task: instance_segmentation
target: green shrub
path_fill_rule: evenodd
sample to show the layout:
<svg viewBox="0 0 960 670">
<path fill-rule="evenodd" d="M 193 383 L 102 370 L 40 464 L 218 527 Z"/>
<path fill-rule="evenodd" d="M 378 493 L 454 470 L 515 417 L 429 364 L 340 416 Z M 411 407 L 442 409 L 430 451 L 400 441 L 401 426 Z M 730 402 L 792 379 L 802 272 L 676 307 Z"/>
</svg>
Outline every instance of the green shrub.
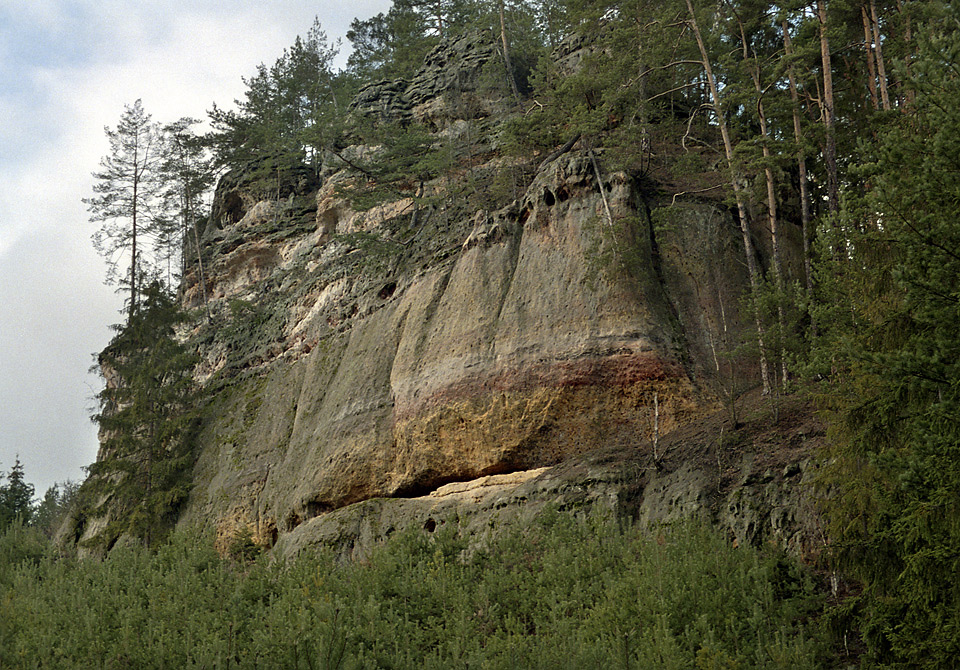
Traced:
<svg viewBox="0 0 960 670">
<path fill-rule="evenodd" d="M 219 560 L 208 538 L 180 531 L 154 552 L 141 546 L 117 546 L 104 561 L 56 560 L 29 547 L 17 555 L 8 546 L 21 540 L 8 534 L 0 543 L 5 580 L 0 600 L 0 668 L 94 668 L 447 668 L 451 667 L 520 668 L 596 667 L 613 668 L 812 668 L 830 666 L 818 628 L 802 625 L 821 603 L 804 571 L 783 558 L 766 558 L 752 549 L 735 548 L 715 531 L 692 523 L 648 530 L 599 518 L 579 519 L 553 512 L 529 528 L 504 533 L 474 551 L 451 523 L 431 533 L 419 529 L 399 533 L 364 561 L 339 566 L 328 553 L 282 563 L 260 553 L 243 562 Z"/>
</svg>

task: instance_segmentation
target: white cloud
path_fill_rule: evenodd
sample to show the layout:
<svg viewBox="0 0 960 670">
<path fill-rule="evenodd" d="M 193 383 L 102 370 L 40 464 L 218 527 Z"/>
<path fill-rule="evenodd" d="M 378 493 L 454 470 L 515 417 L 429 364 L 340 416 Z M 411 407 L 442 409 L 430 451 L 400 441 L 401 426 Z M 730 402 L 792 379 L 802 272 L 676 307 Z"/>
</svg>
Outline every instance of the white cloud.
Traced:
<svg viewBox="0 0 960 670">
<path fill-rule="evenodd" d="M 33 0 L 26 2 L 19 0 L 0 0 L 0 16 L 10 31 L 21 31 L 25 26 L 39 32 L 53 32 L 62 30 L 66 22 L 65 7 L 63 2 L 56 0 Z"/>
</svg>

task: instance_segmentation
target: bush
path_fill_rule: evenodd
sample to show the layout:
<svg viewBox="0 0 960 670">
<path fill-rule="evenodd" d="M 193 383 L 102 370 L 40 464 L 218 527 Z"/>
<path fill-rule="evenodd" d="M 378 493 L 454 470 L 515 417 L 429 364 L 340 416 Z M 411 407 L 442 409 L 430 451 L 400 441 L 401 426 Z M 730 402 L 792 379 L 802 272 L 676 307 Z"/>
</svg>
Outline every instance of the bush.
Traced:
<svg viewBox="0 0 960 670">
<path fill-rule="evenodd" d="M 6 546 L 29 539 L 6 536 L 0 546 L 9 580 L 3 582 L 0 666 L 14 668 L 111 667 L 306 668 L 445 668 L 464 665 L 497 668 L 605 667 L 790 668 L 827 666 L 821 635 L 801 622 L 821 604 L 801 569 L 744 548 L 736 549 L 713 530 L 689 523 L 648 531 L 600 519 L 577 520 L 559 513 L 547 515 L 533 527 L 503 534 L 481 550 L 470 551 L 455 527 L 443 526 L 431 534 L 421 530 L 399 533 L 364 562 L 337 566 L 331 555 L 308 556 L 284 563 L 261 554 L 245 562 L 219 560 L 209 539 L 179 532 L 155 552 L 140 546 L 116 547 L 104 561 L 55 561 L 30 550 L 14 555 Z"/>
</svg>

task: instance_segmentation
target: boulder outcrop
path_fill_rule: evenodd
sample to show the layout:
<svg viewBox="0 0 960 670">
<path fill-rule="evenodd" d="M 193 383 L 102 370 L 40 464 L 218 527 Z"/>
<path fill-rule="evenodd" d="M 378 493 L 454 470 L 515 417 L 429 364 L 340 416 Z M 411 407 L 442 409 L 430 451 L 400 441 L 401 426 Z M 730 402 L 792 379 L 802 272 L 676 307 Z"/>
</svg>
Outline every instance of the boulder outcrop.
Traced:
<svg viewBox="0 0 960 670">
<path fill-rule="evenodd" d="M 414 120 L 437 130 L 442 129 L 455 120 L 481 118 L 503 110 L 503 98 L 490 83 L 485 81 L 484 75 L 497 76 L 490 73 L 501 57 L 494 39 L 488 34 L 469 33 L 442 42 L 428 54 L 421 69 L 411 81 L 391 80 L 372 83 L 362 87 L 351 104 L 352 113 L 382 122 L 407 123 Z"/>
<path fill-rule="evenodd" d="M 706 499 L 705 471 L 675 462 L 670 476 L 651 445 L 717 411 L 719 387 L 734 380 L 742 386 L 755 376 L 749 361 L 732 353 L 751 333 L 738 302 L 748 286 L 740 234 L 728 208 L 715 200 L 667 199 L 649 182 L 622 172 L 601 173 L 606 157 L 576 146 L 551 161 L 508 159 L 487 148 L 460 156 L 449 176 L 399 187 L 371 205 L 358 203 L 370 188 L 368 176 L 335 159 L 317 171 L 298 165 L 280 171 L 270 190 L 243 174 L 228 174 L 220 183 L 202 242 L 205 291 L 194 263 L 183 279 L 183 302 L 203 315 L 184 333 L 202 357 L 196 373 L 206 398 L 192 488 L 180 522 L 215 525 L 223 544 L 246 526 L 260 543 L 291 553 L 320 542 L 375 540 L 403 522 L 462 518 L 485 524 L 489 511 L 533 499 L 622 510 L 647 504 L 647 516 L 657 519 L 654 500 Z M 478 132 L 501 102 L 481 96 L 481 71 L 497 54 L 492 42 L 465 39 L 438 47 L 413 82 L 386 82 L 362 89 L 353 111 L 395 121 L 418 119 L 438 131 Z M 612 449 L 632 455 L 598 469 L 589 460 Z M 713 493 L 698 509 L 732 509 Z M 377 156 L 377 147 L 349 147 L 358 156 Z M 505 173 L 514 177 L 508 190 L 499 180 Z M 651 486 L 648 496 L 635 495 L 640 484 Z"/>
<path fill-rule="evenodd" d="M 608 446 L 648 444 L 655 428 L 665 435 L 717 406 L 708 383 L 723 330 L 743 329 L 735 309 L 747 279 L 739 270 L 736 228 L 725 209 L 710 203 L 687 203 L 679 226 L 658 229 L 650 219 L 657 200 L 625 174 L 613 174 L 599 186 L 587 155 L 575 150 L 542 167 L 520 200 L 494 212 L 479 211 L 461 220 L 426 219 L 430 232 L 408 231 L 410 202 L 403 200 L 359 213 L 333 191 L 320 188 L 315 220 L 296 234 L 245 235 L 241 244 L 220 246 L 211 263 L 216 328 L 201 325 L 196 337 L 208 337 L 201 369 L 212 393 L 195 475 L 196 485 L 184 518 L 223 519 L 225 535 L 240 518 L 255 524 L 266 543 L 323 513 L 371 498 L 421 496 L 449 483 L 555 465 Z M 257 206 L 233 225 L 256 231 Z M 421 234 L 433 242 L 420 246 L 403 243 Z"/>
</svg>

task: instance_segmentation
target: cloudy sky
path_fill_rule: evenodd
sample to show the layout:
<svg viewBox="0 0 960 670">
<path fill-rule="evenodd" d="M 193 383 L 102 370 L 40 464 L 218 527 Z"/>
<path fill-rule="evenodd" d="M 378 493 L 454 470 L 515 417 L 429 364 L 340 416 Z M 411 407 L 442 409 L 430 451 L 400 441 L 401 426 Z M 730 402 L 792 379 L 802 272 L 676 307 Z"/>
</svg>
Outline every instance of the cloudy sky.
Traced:
<svg viewBox="0 0 960 670">
<path fill-rule="evenodd" d="M 121 297 L 103 283 L 106 265 L 91 247 L 90 236 L 98 226 L 90 223 L 82 198 L 92 195 L 92 174 L 108 147 L 103 126 L 115 127 L 124 107 L 139 98 L 155 121 L 166 122 L 185 116 L 204 118 L 213 101 L 224 108 L 244 93 L 241 77 L 253 74 L 258 63 L 272 63 L 298 34 L 305 35 L 316 15 L 330 38 L 343 37 L 353 17 L 366 18 L 389 7 L 389 0 L 354 0 L 348 3 L 318 0 L 0 0 L 0 472 L 7 473 L 18 454 L 28 480 L 35 484 L 38 495 L 55 482 L 83 478 L 82 467 L 95 460 L 97 446 L 95 426 L 89 420 L 100 379 L 89 372 L 94 352 L 103 348 L 111 337 L 109 325 L 120 321 Z"/>
</svg>

